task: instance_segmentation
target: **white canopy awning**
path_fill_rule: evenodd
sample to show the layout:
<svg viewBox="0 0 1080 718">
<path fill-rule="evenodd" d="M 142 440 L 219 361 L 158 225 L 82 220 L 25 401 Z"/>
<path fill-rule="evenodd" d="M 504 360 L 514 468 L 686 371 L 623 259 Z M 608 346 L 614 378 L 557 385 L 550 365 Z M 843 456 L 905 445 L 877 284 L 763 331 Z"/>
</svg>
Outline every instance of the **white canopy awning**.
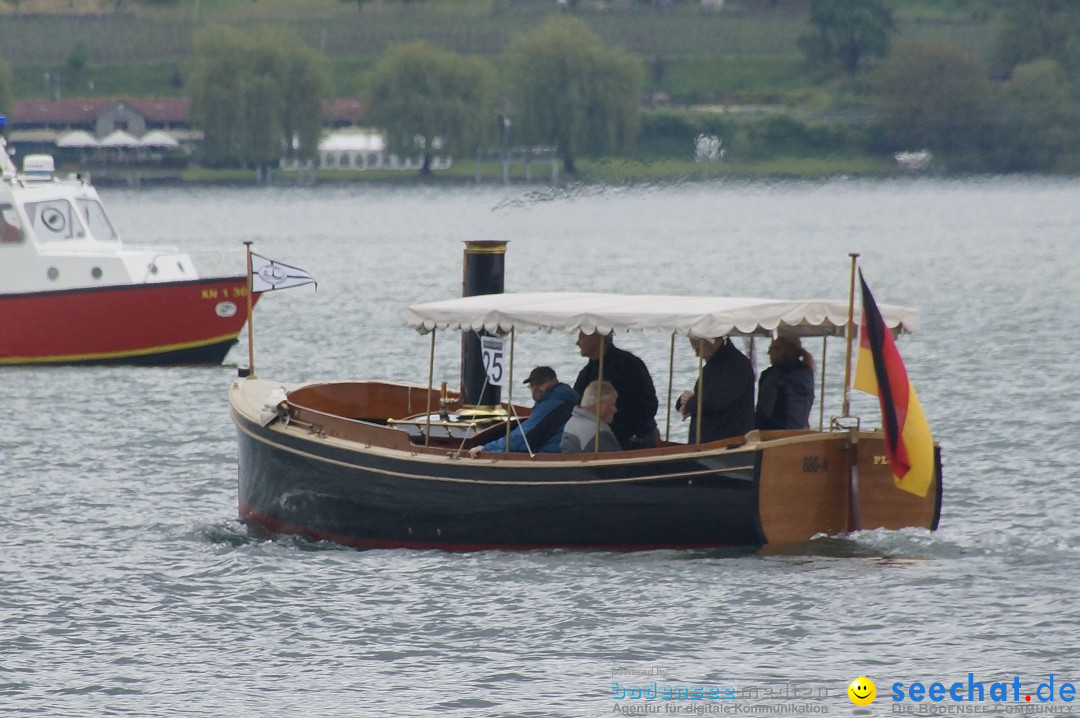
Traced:
<svg viewBox="0 0 1080 718">
<path fill-rule="evenodd" d="M 698 296 L 632 295 L 590 293 L 527 293 L 523 294 L 489 294 L 414 305 L 409 308 L 409 325 L 424 334 L 434 329 L 473 330 L 484 329 L 491 333 L 516 331 L 616 332 L 635 331 L 672 333 L 694 337 L 745 336 L 771 336 L 774 331 L 793 336 L 843 336 L 848 314 L 848 302 L 832 300 L 791 300 Z M 878 305 L 885 322 L 894 334 L 915 332 L 919 325 L 919 310 L 890 305 Z"/>
<path fill-rule="evenodd" d="M 121 130 L 116 130 L 105 136 L 100 142 L 100 146 L 105 147 L 111 147 L 134 148 L 140 146 L 139 140 L 125 131 Z"/>
<path fill-rule="evenodd" d="M 81 130 L 77 130 L 68 133 L 56 140 L 56 146 L 64 148 L 82 148 L 97 147 L 99 144 L 98 140 L 88 132 Z"/>
<path fill-rule="evenodd" d="M 178 147 L 179 143 L 177 139 L 165 132 L 160 130 L 155 130 L 146 134 L 138 140 L 142 146 L 151 147 Z"/>
</svg>

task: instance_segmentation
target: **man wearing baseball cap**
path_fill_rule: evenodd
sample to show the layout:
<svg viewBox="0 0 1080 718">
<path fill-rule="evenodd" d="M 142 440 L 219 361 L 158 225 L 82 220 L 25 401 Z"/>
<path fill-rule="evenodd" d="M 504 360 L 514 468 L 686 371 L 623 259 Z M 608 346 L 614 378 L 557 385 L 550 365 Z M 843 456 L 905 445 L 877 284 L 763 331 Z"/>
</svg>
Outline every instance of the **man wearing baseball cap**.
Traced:
<svg viewBox="0 0 1080 718">
<path fill-rule="evenodd" d="M 547 366 L 536 366 L 523 383 L 529 386 L 535 403 L 528 418 L 511 432 L 508 450 L 505 435 L 493 441 L 469 450 L 469 455 L 476 458 L 482 451 L 497 452 L 559 453 L 562 430 L 578 401 L 578 394 L 566 384 L 559 381 L 554 370 Z"/>
</svg>

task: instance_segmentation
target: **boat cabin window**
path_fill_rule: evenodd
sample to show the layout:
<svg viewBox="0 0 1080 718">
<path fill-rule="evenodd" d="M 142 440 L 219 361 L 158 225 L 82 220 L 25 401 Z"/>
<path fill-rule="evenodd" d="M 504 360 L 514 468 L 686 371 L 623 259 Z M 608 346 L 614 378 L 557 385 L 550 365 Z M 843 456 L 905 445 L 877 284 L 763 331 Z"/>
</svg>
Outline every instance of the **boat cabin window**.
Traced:
<svg viewBox="0 0 1080 718">
<path fill-rule="evenodd" d="M 0 244 L 17 244 L 22 242 L 24 238 L 24 234 L 22 230 L 22 225 L 13 205 L 5 203 L 0 203 Z"/>
<path fill-rule="evenodd" d="M 76 239 L 83 239 L 86 234 L 72 204 L 66 200 L 59 199 L 36 202 L 28 202 L 23 206 L 30 218 L 31 224 L 37 237 L 44 241 L 50 241 Z"/>
<path fill-rule="evenodd" d="M 94 238 L 105 241 L 117 241 L 119 237 L 113 227 L 104 209 L 99 201 L 90 199 L 78 199 L 77 204 L 87 227 Z"/>
</svg>

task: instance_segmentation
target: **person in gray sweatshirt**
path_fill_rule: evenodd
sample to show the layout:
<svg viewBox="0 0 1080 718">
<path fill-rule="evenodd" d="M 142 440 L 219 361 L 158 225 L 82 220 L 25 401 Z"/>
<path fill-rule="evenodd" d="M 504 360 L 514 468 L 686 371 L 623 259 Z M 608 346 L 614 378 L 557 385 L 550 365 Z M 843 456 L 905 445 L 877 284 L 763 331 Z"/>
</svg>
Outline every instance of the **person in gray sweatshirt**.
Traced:
<svg viewBox="0 0 1080 718">
<path fill-rule="evenodd" d="M 570 418 L 564 428 L 559 449 L 563 453 L 590 453 L 598 451 L 618 451 L 623 449 L 611 428 L 610 423 L 616 412 L 616 402 L 618 395 L 613 385 L 607 381 L 601 382 L 594 380 L 584 388 L 580 405 L 574 407 Z M 599 415 L 599 432 L 597 417 Z"/>
</svg>

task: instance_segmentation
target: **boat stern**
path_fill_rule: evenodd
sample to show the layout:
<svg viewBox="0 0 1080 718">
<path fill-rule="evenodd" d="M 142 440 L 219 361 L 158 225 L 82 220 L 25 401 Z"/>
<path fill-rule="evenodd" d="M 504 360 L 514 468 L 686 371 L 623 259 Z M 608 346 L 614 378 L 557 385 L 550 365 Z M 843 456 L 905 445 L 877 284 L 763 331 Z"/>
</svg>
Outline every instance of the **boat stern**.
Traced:
<svg viewBox="0 0 1080 718">
<path fill-rule="evenodd" d="M 758 499 L 762 530 L 769 544 L 804 542 L 818 535 L 838 535 L 855 531 L 883 528 L 892 530 L 913 527 L 936 530 L 940 516 L 941 494 L 940 450 L 936 450 L 935 478 L 926 496 L 920 497 L 896 487 L 885 452 L 884 440 L 880 432 L 812 432 L 763 442 L 758 480 Z"/>
</svg>

